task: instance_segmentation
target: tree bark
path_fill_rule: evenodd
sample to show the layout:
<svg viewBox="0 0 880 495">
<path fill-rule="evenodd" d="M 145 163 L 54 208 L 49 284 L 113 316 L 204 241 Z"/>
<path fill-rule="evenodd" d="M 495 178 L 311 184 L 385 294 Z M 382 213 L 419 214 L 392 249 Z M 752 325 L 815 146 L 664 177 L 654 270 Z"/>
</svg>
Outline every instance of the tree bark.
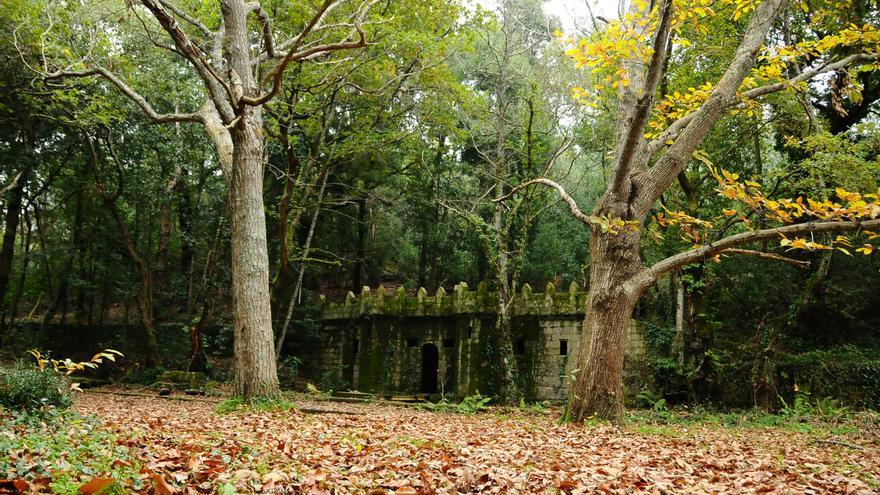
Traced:
<svg viewBox="0 0 880 495">
<path fill-rule="evenodd" d="M 278 393 L 278 383 L 275 364 L 268 275 L 269 271 L 265 218 L 262 193 L 263 187 L 263 157 L 264 145 L 261 134 L 262 121 L 260 109 L 250 107 L 245 110 L 240 122 L 233 132 L 233 171 L 231 181 L 231 223 L 233 291 L 233 319 L 235 330 L 235 372 L 234 390 L 236 394 L 248 397 L 270 396 Z"/>
<path fill-rule="evenodd" d="M 565 416 L 565 420 L 581 422 L 591 415 L 618 421 L 622 415 L 624 397 L 622 385 L 625 340 L 635 306 L 643 289 L 634 286 L 629 282 L 643 269 L 639 253 L 640 232 L 624 231 L 616 234 L 604 233 L 594 225 L 591 229 L 591 240 L 590 289 L 577 359 L 578 372 L 571 390 L 571 398 Z"/>
</svg>

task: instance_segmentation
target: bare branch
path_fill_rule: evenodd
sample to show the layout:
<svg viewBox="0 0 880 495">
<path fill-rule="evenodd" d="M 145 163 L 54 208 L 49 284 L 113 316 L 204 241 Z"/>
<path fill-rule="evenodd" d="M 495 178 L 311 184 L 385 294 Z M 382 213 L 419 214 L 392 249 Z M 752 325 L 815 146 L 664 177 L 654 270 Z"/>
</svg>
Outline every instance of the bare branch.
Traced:
<svg viewBox="0 0 880 495">
<path fill-rule="evenodd" d="M 821 221 L 787 225 L 774 228 L 739 233 L 725 238 L 667 258 L 646 269 L 636 282 L 640 286 L 646 287 L 662 275 L 688 264 L 698 262 L 715 256 L 736 247 L 760 241 L 779 238 L 783 236 L 807 233 L 814 233 L 868 230 L 872 231 L 880 228 L 880 219 L 863 221 Z"/>
<path fill-rule="evenodd" d="M 187 113 L 174 113 L 166 114 L 156 112 L 146 99 L 113 73 L 107 69 L 102 67 L 97 68 L 83 71 L 59 71 L 44 76 L 44 80 L 53 80 L 67 78 L 80 78 L 96 76 L 101 76 L 113 84 L 124 95 L 140 107 L 144 114 L 154 123 L 183 122 L 192 122 L 203 123 L 203 115 L 201 112 Z"/>
<path fill-rule="evenodd" d="M 752 256 L 767 259 L 777 260 L 795 267 L 805 269 L 810 267 L 811 263 L 808 261 L 799 260 L 783 256 L 779 254 L 761 251 L 737 248 L 731 248 L 723 251 L 721 254 L 739 254 Z"/>
<path fill-rule="evenodd" d="M 170 10 L 180 18 L 194 26 L 206 36 L 210 38 L 214 33 L 204 24 L 197 19 L 189 15 L 176 5 L 168 0 L 158 0 L 161 4 Z"/>
<path fill-rule="evenodd" d="M 320 22 L 336 0 L 325 0 L 320 8 L 300 34 L 295 38 L 285 57 L 269 70 L 267 74 L 260 83 L 260 87 L 267 83 L 271 78 L 272 86 L 268 92 L 254 98 L 247 96 L 241 96 L 239 103 L 254 106 L 262 105 L 271 99 L 279 92 L 285 71 L 291 62 L 304 60 L 312 56 L 342 50 L 359 48 L 366 46 L 366 37 L 361 26 L 361 21 L 369 9 L 370 4 L 359 13 L 355 26 L 358 37 L 358 41 L 350 41 L 350 37 L 340 42 L 317 45 L 297 51 L 304 40 Z"/>
<path fill-rule="evenodd" d="M 583 213 L 578 206 L 574 198 L 567 193 L 561 185 L 549 179 L 543 178 L 536 178 L 523 183 L 515 187 L 507 194 L 501 197 L 491 200 L 497 203 L 508 199 L 521 190 L 532 185 L 541 184 L 555 189 L 560 196 L 569 206 L 571 213 L 579 220 L 586 224 L 590 224 L 591 217 Z"/>
</svg>

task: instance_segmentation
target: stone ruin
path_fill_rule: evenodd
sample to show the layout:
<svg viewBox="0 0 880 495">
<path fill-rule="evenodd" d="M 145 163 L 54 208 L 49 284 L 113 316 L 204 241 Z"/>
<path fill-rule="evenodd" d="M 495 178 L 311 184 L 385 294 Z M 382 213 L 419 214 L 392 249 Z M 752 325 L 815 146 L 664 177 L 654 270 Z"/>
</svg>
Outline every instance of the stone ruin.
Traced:
<svg viewBox="0 0 880 495">
<path fill-rule="evenodd" d="M 475 394 L 492 395 L 498 391 L 498 368 L 499 356 L 496 320 L 498 302 L 497 293 L 489 291 L 483 282 L 471 291 L 465 283 L 459 283 L 449 295 L 442 287 L 432 296 L 422 287 L 411 297 L 402 287 L 390 294 L 381 286 L 374 291 L 365 286 L 359 296 L 349 292 L 343 302 L 320 301 L 322 326 L 321 343 L 312 354 L 304 356 L 304 364 L 312 375 L 339 390 L 343 388 L 378 394 L 436 394 L 457 397 Z M 527 283 L 515 294 L 511 308 L 514 353 L 519 365 L 521 389 L 530 400 L 560 400 L 566 397 L 576 371 L 575 361 L 580 344 L 587 294 L 573 282 L 566 291 L 559 291 L 549 282 L 542 293 L 535 293 Z M 645 348 L 640 325 L 634 320 L 626 338 L 627 367 L 643 360 Z"/>
</svg>

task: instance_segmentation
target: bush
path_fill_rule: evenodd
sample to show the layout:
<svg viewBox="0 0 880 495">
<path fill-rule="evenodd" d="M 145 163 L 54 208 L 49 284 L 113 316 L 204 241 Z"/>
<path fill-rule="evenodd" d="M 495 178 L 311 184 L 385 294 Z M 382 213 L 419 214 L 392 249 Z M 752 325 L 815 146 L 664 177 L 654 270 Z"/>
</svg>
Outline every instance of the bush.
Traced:
<svg viewBox="0 0 880 495">
<path fill-rule="evenodd" d="M 777 365 L 780 377 L 783 398 L 791 404 L 794 399 L 793 391 L 798 387 L 808 390 L 815 397 L 832 397 L 838 399 L 844 404 L 861 408 L 880 409 L 880 357 L 875 350 L 859 348 L 854 346 L 842 346 L 833 349 L 807 352 L 802 354 L 784 357 Z"/>
<path fill-rule="evenodd" d="M 65 377 L 52 369 L 39 369 L 30 365 L 19 363 L 12 367 L 0 367 L 0 405 L 10 409 L 25 409 L 31 411 L 40 409 L 46 406 L 54 406 L 60 408 L 67 408 L 71 402 L 71 391 Z"/>
</svg>

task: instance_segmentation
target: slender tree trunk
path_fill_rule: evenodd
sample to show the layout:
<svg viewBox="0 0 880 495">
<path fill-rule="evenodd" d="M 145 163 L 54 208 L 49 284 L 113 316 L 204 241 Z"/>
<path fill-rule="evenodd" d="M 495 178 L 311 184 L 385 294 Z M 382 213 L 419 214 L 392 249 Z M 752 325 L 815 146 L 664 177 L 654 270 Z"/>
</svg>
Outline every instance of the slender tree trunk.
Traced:
<svg viewBox="0 0 880 495">
<path fill-rule="evenodd" d="M 20 220 L 25 188 L 30 172 L 30 165 L 26 165 L 18 177 L 14 187 L 9 194 L 5 216 L 5 222 L 2 248 L 0 248 L 0 304 L 3 304 L 3 319 L 0 324 L 4 336 L 7 332 L 5 318 L 8 309 L 4 304 L 12 269 L 15 242 Z M 29 153 L 25 153 L 24 161 L 29 159 Z"/>
<path fill-rule="evenodd" d="M 18 283 L 11 307 L 10 319 L 10 323 L 14 323 L 18 315 L 18 310 L 23 292 L 31 256 L 32 224 L 26 209 L 24 213 L 25 223 L 25 233 L 21 248 L 23 253 L 22 257 Z"/>
<path fill-rule="evenodd" d="M 176 189 L 178 199 L 177 214 L 177 219 L 180 232 L 180 272 L 187 285 L 187 292 L 186 311 L 192 313 L 195 304 L 193 296 L 194 281 L 193 270 L 195 257 L 194 240 L 192 229 L 192 208 L 189 185 L 187 179 L 188 174 L 186 168 L 182 168 L 181 177 Z"/>
<path fill-rule="evenodd" d="M 357 201 L 358 208 L 357 221 L 357 246 L 356 265 L 354 269 L 352 291 L 356 293 L 360 292 L 366 283 L 366 275 L 367 231 L 366 198 L 359 198 Z"/>
<path fill-rule="evenodd" d="M 317 202 L 311 219 L 309 228 L 302 251 L 302 256 L 303 260 L 300 263 L 298 275 L 295 287 L 291 295 L 287 310 L 281 331 L 276 344 L 276 360 L 280 360 L 283 346 L 292 316 L 296 304 L 302 292 L 306 263 L 306 259 L 308 258 L 318 219 L 321 209 L 327 182 L 330 172 L 329 168 L 325 173 L 317 198 Z"/>
<path fill-rule="evenodd" d="M 137 251 L 137 241 L 132 235 L 118 206 L 117 201 L 124 189 L 122 170 L 119 161 L 112 148 L 112 144 L 108 138 L 107 149 L 119 168 L 119 183 L 115 192 L 111 194 L 106 191 L 103 185 L 100 161 L 95 144 L 91 137 L 86 137 L 89 153 L 89 165 L 95 178 L 97 192 L 116 223 L 125 254 L 135 266 L 139 277 L 137 300 L 138 310 L 146 340 L 144 362 L 145 367 L 155 367 L 158 362 L 158 346 L 155 334 L 152 310 L 152 274 L 150 268 Z M 65 278 L 62 286 L 66 295 L 67 278 Z M 72 257 L 67 263 L 68 267 L 72 261 Z M 128 318 L 126 305 L 126 324 Z"/>
<path fill-rule="evenodd" d="M 207 298 L 197 321 L 190 327 L 191 355 L 190 362 L 188 367 L 188 371 L 193 372 L 203 372 L 207 370 L 207 360 L 202 343 L 202 337 L 205 326 L 209 316 L 209 305 Z"/>
</svg>

